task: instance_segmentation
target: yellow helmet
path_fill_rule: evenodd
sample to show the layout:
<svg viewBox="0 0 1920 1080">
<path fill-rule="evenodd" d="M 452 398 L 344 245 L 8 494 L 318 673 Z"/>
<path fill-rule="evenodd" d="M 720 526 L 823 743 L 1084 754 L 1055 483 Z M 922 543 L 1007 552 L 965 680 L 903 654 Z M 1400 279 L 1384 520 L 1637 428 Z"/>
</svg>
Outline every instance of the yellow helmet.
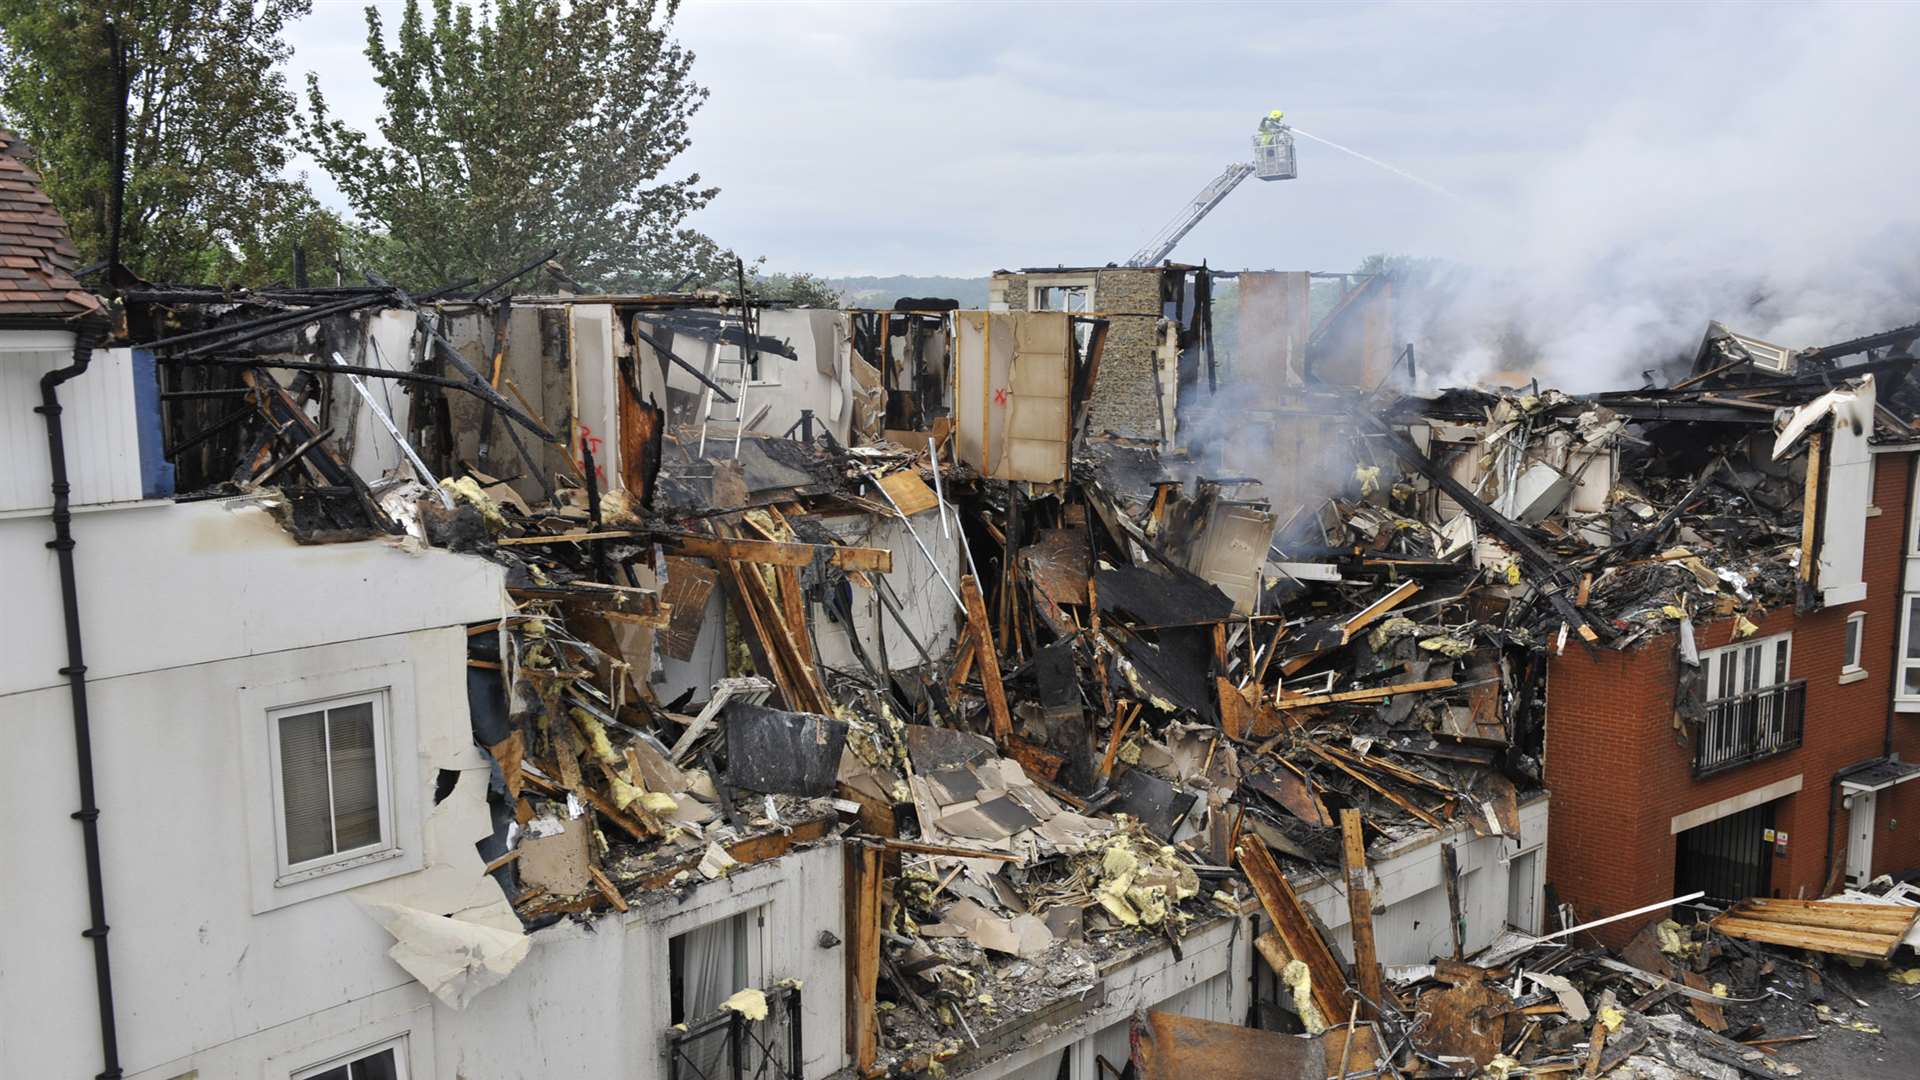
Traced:
<svg viewBox="0 0 1920 1080">
<path fill-rule="evenodd" d="M 1267 119 L 1277 121 L 1284 119 L 1284 112 L 1278 109 L 1274 109 L 1269 112 Z"/>
</svg>

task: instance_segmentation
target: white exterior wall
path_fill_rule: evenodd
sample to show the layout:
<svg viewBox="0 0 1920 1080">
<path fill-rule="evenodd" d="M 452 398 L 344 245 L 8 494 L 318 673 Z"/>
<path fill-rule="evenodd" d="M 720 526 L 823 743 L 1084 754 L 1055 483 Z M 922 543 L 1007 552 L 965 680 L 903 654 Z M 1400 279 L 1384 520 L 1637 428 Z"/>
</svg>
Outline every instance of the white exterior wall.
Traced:
<svg viewBox="0 0 1920 1080">
<path fill-rule="evenodd" d="M 394 940 L 345 892 L 462 913 L 504 903 L 472 844 L 488 832 L 485 757 L 473 746 L 465 694 L 466 622 L 499 618 L 503 608 L 502 570 L 485 560 L 438 551 L 408 552 L 384 540 L 301 548 L 255 505 L 237 501 L 146 504 L 76 513 L 74 524 L 117 1019 L 123 1065 L 129 1077 L 287 1077 L 291 1072 L 416 1026 L 439 1005 L 386 955 Z M 0 857 L 10 871 L 0 902 L 0 1077 L 91 1076 L 101 1064 L 80 828 L 69 817 L 79 802 L 58 580 L 44 515 L 0 517 L 0 609 L 7 612 L 0 670 Z M 389 774 L 402 855 L 310 881 L 295 903 L 275 894 L 271 820 L 262 822 L 266 706 L 306 685 L 389 690 Z M 432 1040 L 416 1033 L 408 1047 L 416 1076 L 435 1076 Z M 444 769 L 460 773 L 453 794 L 434 807 L 435 778 Z"/>
<path fill-rule="evenodd" d="M 344 429 L 354 432 L 349 466 L 360 476 L 370 480 L 390 473 L 402 476 L 415 475 L 398 446 L 376 417 L 369 413 L 345 376 L 332 376 L 332 400 L 343 417 Z M 355 348 L 341 350 L 341 358 L 350 365 L 408 370 L 412 365 L 411 347 L 419 321 L 414 312 L 405 309 L 381 308 L 366 317 L 367 332 L 357 339 Z M 393 420 L 398 431 L 407 432 L 413 397 L 404 391 L 407 384 L 397 380 L 367 377 L 362 380 L 383 413 Z M 456 333 L 473 320 L 473 316 L 454 316 L 451 320 Z"/>
<path fill-rule="evenodd" d="M 862 515 L 824 518 L 824 523 L 848 544 L 889 549 L 893 557 L 893 570 L 884 575 L 913 634 L 935 659 L 946 656 L 958 635 L 962 619 L 947 582 L 955 589 L 965 569 L 957 522 L 949 518 L 950 532 L 942 537 L 937 507 L 913 515 L 910 528 L 897 517 L 879 518 Z M 853 628 L 870 660 L 878 667 L 881 661 L 882 632 L 888 667 L 899 670 L 923 664 L 913 643 L 878 598 L 878 586 L 863 588 L 856 583 L 851 589 Z M 847 627 L 830 621 L 823 606 L 815 605 L 812 613 L 821 664 L 844 670 L 862 671 L 847 638 Z M 939 571 L 915 542 L 915 534 L 939 564 Z"/>
<path fill-rule="evenodd" d="M 1866 511 L 1872 500 L 1872 471 L 1869 440 L 1875 421 L 1875 384 L 1868 376 L 1851 400 L 1834 409 L 1826 466 L 1823 523 L 1816 578 L 1824 606 L 1834 606 L 1864 600 L 1868 593 L 1863 579 Z"/>
<path fill-rule="evenodd" d="M 855 387 L 849 369 L 850 344 L 845 313 L 823 313 L 816 309 L 763 309 L 759 314 L 761 336 L 785 340 L 796 352 L 798 359 L 764 353 L 761 361 L 762 379 L 751 384 L 747 392 L 746 417 L 751 418 L 764 406 L 770 407 L 766 417 L 748 430 L 765 435 L 781 436 L 799 420 L 802 409 L 813 409 L 816 424 L 831 432 L 840 443 L 846 446 L 852 419 Z M 705 388 L 685 369 L 670 363 L 667 368 L 667 387 L 697 395 Z M 706 363 L 709 350 L 693 339 L 682 337 L 674 341 L 674 352 L 696 367 Z M 814 316 L 830 317 L 836 324 L 827 356 L 821 358 L 813 327 Z M 716 370 L 720 378 L 735 379 L 743 369 L 725 362 L 740 357 L 739 345 L 725 344 L 716 346 L 723 365 Z M 713 416 L 732 418 L 734 407 L 715 398 Z"/>
<path fill-rule="evenodd" d="M 755 929 L 765 988 L 790 978 L 801 981 L 804 1075 L 809 1080 L 826 1076 L 848 1065 L 844 1020 L 846 964 L 842 847 L 836 838 L 742 869 L 725 878 L 701 884 L 681 898 L 664 897 L 653 905 L 636 902 L 628 914 L 603 914 L 587 926 L 567 921 L 535 932 L 533 952 L 505 982 L 481 994 L 463 1013 L 436 1007 L 436 1062 L 441 1080 L 509 1080 L 521 1077 L 594 1077 L 603 1080 L 652 1080 L 668 1076 L 665 1038 L 670 1028 L 669 941 L 679 934 L 760 907 L 765 917 Z M 820 933 L 829 932 L 841 943 L 823 948 Z"/>
<path fill-rule="evenodd" d="M 1100 1080 L 1096 1055 L 1123 1069 L 1129 1054 L 1129 1022 L 1136 1009 L 1155 1009 L 1223 1023 L 1244 1024 L 1250 1004 L 1253 956 L 1251 931 L 1244 916 L 1223 919 L 1181 940 L 1181 960 L 1166 946 L 1108 969 L 1086 999 L 1099 1002 L 1074 1014 L 1047 1013 L 1043 1020 L 1007 1039 L 999 1057 L 974 1068 L 954 1068 L 949 1075 L 976 1080 L 1054 1080 L 1063 1052 L 1069 1054 L 1071 1080 Z M 982 1045 L 993 1045 L 993 1037 L 985 1034 Z"/>
<path fill-rule="evenodd" d="M 87 371 L 60 386 L 61 417 L 71 489 L 72 506 L 139 501 L 143 496 L 130 349 L 94 350 Z M 52 507 L 47 419 L 34 411 L 42 402 L 40 379 L 45 373 L 72 365 L 74 334 L 56 331 L 0 331 L 0 512 L 45 509 Z"/>
<path fill-rule="evenodd" d="M 1444 834 L 1428 832 L 1405 841 L 1369 864 L 1375 905 L 1387 909 L 1373 918 L 1378 961 L 1388 965 L 1422 964 L 1451 953 L 1450 913 L 1443 881 L 1441 843 L 1456 844 L 1460 905 L 1466 925 L 1463 942 L 1467 956 L 1491 944 L 1505 925 L 1514 888 L 1529 899 L 1537 922 L 1545 866 L 1549 799 L 1544 794 L 1519 806 L 1520 845 L 1500 837 L 1477 837 L 1463 824 Z M 1331 874 L 1299 888 L 1301 897 L 1334 935 L 1332 943 L 1346 961 L 1351 962 L 1352 946 L 1348 901 L 1342 883 Z M 1515 867 L 1526 873 L 1514 880 Z"/>
</svg>

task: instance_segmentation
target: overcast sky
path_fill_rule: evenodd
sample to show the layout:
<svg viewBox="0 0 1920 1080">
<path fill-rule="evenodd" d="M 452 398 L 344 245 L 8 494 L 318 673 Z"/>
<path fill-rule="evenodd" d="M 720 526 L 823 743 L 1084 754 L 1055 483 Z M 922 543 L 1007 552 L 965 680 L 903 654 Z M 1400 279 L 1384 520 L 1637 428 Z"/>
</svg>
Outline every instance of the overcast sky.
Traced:
<svg viewBox="0 0 1920 1080">
<path fill-rule="evenodd" d="M 680 15 L 676 36 L 696 53 L 695 78 L 711 90 L 681 165 L 722 190 L 695 223 L 725 245 L 768 257 L 770 268 L 828 273 L 979 274 L 998 267 L 1123 261 L 1229 162 L 1244 156 L 1258 117 L 1276 106 L 1301 128 L 1386 161 L 1452 193 L 1450 197 L 1319 144 L 1301 140 L 1297 181 L 1243 184 L 1175 253 L 1219 267 L 1349 269 L 1373 251 L 1450 256 L 1556 282 L 1579 301 L 1663 274 L 1695 283 L 1751 272 L 1770 291 L 1860 273 L 1863 250 L 1912 249 L 1919 125 L 1906 79 L 1920 30 L 1920 5 L 1486 4 L 822 3 L 693 0 Z M 364 56 L 363 3 L 322 1 L 294 30 L 296 76 L 314 69 L 342 115 L 371 127 L 379 104 Z"/>
</svg>

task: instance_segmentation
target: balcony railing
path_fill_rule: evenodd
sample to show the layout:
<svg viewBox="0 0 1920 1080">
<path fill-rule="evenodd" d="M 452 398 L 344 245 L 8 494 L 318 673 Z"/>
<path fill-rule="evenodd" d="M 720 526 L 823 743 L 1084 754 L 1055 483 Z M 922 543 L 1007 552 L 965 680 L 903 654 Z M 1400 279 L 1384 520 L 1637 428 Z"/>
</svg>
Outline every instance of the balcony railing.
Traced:
<svg viewBox="0 0 1920 1080">
<path fill-rule="evenodd" d="M 803 1064 L 802 1054 L 800 992 L 793 986 L 778 986 L 764 992 L 769 1012 L 765 1019 L 751 1022 L 738 1012 L 723 1010 L 668 1035 L 669 1076 L 674 1080 L 801 1080 Z"/>
<path fill-rule="evenodd" d="M 1797 748 L 1801 744 L 1805 702 L 1805 679 L 1798 679 L 1705 704 L 1692 773 L 1698 778 Z"/>
</svg>

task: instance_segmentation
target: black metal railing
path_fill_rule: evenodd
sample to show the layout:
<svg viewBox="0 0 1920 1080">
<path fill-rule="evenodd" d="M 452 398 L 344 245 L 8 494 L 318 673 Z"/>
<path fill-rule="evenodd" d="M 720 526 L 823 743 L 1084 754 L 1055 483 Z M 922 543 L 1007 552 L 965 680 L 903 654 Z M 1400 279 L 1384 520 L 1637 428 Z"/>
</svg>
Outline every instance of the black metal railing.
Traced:
<svg viewBox="0 0 1920 1080">
<path fill-rule="evenodd" d="M 1805 679 L 1800 679 L 1709 702 L 1704 707 L 1692 772 L 1698 778 L 1797 748 L 1801 744 L 1805 704 Z"/>
<path fill-rule="evenodd" d="M 768 1012 L 764 1020 L 752 1021 L 736 1011 L 724 1010 L 669 1034 L 670 1080 L 802 1080 L 802 1026 L 800 990 L 786 985 L 765 991 Z"/>
</svg>

